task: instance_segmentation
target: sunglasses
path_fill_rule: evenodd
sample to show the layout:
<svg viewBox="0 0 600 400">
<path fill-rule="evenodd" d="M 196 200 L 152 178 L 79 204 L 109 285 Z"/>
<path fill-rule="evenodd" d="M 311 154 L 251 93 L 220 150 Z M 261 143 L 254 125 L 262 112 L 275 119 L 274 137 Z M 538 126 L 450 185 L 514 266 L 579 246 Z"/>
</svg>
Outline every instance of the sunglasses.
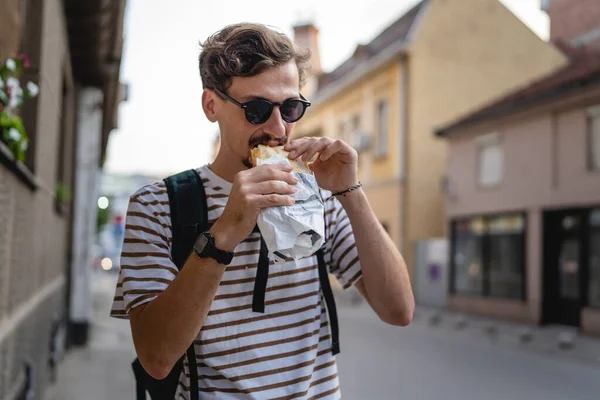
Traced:
<svg viewBox="0 0 600 400">
<path fill-rule="evenodd" d="M 266 122 L 270 117 L 275 106 L 278 106 L 282 118 L 285 122 L 290 123 L 296 122 L 304 115 L 306 108 L 310 106 L 311 102 L 307 100 L 300 94 L 301 99 L 288 99 L 282 102 L 273 102 L 263 99 L 257 99 L 242 103 L 239 102 L 218 89 L 214 89 L 216 93 L 225 99 L 238 106 L 244 110 L 246 119 L 252 124 L 261 124 Z"/>
</svg>

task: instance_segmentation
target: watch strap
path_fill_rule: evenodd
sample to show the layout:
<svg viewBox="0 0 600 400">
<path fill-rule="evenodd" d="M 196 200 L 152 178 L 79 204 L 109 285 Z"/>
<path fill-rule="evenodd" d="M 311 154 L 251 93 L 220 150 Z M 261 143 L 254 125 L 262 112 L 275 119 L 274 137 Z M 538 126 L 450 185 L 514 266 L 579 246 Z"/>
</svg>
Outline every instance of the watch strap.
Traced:
<svg viewBox="0 0 600 400">
<path fill-rule="evenodd" d="M 217 261 L 218 263 L 226 265 L 230 264 L 234 257 L 234 253 L 232 252 L 221 250 L 216 247 L 215 241 L 213 236 L 208 231 L 201 233 L 207 240 L 206 244 L 200 252 L 194 245 L 194 251 L 198 257 L 203 258 L 211 258 Z"/>
</svg>

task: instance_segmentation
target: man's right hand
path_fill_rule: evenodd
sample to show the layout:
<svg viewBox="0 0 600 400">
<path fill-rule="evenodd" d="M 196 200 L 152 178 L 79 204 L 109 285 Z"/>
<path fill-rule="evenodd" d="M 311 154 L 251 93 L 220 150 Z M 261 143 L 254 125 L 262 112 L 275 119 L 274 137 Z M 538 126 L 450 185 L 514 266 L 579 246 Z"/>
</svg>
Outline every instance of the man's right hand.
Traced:
<svg viewBox="0 0 600 400">
<path fill-rule="evenodd" d="M 294 169 L 288 165 L 264 165 L 239 172 L 235 177 L 229 198 L 222 215 L 214 224 L 210 231 L 214 238 L 216 247 L 225 251 L 233 251 L 235 247 L 249 236 L 255 227 L 260 210 L 268 207 L 293 205 L 295 201 L 291 195 L 297 191 L 295 184 L 299 182 L 290 172 Z"/>
</svg>

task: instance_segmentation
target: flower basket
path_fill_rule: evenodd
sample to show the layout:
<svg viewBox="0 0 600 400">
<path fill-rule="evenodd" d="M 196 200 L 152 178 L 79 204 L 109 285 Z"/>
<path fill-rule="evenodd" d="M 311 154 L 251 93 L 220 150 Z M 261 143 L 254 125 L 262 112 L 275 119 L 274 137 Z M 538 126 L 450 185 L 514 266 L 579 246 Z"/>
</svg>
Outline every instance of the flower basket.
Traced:
<svg viewBox="0 0 600 400">
<path fill-rule="evenodd" d="M 25 55 L 21 55 L 17 57 L 9 58 L 0 64 L 0 139 L 10 150 L 17 161 L 24 162 L 29 140 L 19 113 L 24 101 L 37 96 L 39 92 L 39 88 L 34 82 L 28 82 L 23 89 L 20 80 L 21 75 L 29 66 L 29 61 Z"/>
</svg>

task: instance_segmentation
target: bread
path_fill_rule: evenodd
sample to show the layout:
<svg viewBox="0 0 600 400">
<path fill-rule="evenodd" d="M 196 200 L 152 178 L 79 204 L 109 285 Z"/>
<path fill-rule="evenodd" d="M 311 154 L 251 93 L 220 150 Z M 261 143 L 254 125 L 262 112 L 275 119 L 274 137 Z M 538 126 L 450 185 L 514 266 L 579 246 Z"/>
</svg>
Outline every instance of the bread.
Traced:
<svg viewBox="0 0 600 400">
<path fill-rule="evenodd" d="M 312 171 L 309 167 L 307 163 L 299 158 L 294 160 L 288 159 L 288 152 L 283 149 L 283 146 L 271 147 L 263 145 L 259 145 L 258 147 L 252 149 L 251 156 L 251 161 L 253 166 L 257 166 L 257 160 L 260 159 L 264 160 L 274 156 L 278 154 L 287 159 L 293 167 L 293 171 L 299 173 L 312 174 Z"/>
</svg>

